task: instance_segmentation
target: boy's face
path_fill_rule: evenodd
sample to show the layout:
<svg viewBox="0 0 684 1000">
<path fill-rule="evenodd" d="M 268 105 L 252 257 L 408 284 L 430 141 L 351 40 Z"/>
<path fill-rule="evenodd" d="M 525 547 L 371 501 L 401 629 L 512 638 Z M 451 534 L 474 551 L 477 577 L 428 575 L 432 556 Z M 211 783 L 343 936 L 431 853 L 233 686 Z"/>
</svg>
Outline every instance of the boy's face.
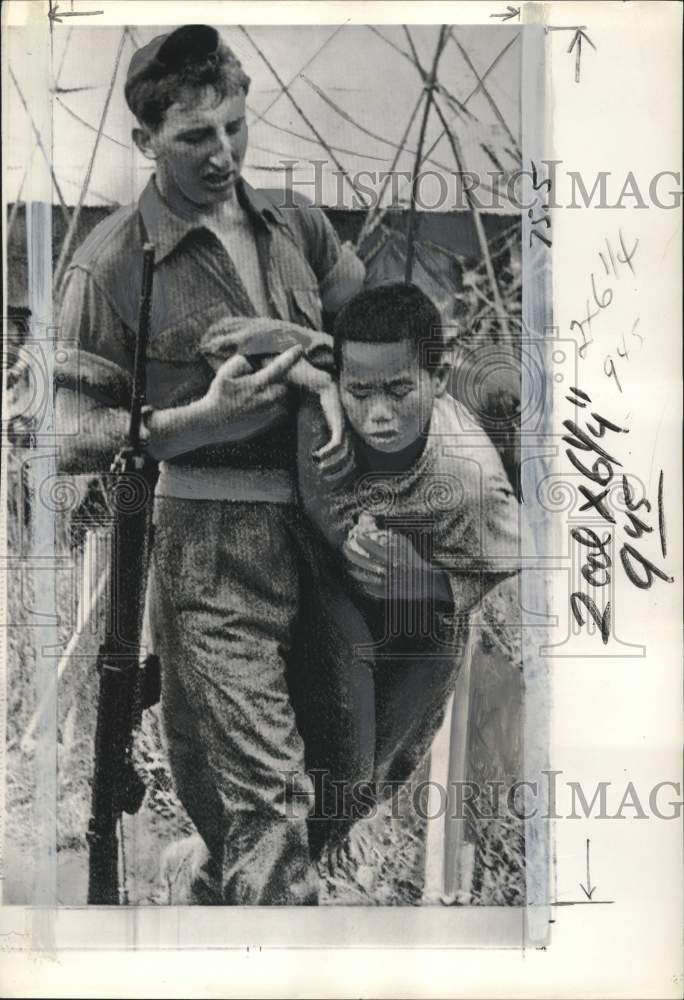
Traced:
<svg viewBox="0 0 684 1000">
<path fill-rule="evenodd" d="M 446 386 L 448 368 L 429 372 L 419 364 L 415 347 L 408 339 L 385 344 L 357 342 L 343 342 L 341 353 L 340 393 L 343 406 L 353 429 L 366 444 L 378 451 L 389 453 L 401 451 L 413 444 L 428 425 L 435 396 L 442 395 Z"/>
<path fill-rule="evenodd" d="M 158 180 L 163 194 L 172 200 L 179 195 L 196 206 L 207 207 L 230 199 L 240 176 L 247 145 L 247 127 L 245 119 L 245 93 L 226 97 L 217 105 L 215 91 L 210 87 L 189 90 L 182 100 L 175 103 L 167 109 L 161 126 L 153 133 L 144 128 L 135 130 L 136 141 L 144 154 L 156 160 Z"/>
</svg>

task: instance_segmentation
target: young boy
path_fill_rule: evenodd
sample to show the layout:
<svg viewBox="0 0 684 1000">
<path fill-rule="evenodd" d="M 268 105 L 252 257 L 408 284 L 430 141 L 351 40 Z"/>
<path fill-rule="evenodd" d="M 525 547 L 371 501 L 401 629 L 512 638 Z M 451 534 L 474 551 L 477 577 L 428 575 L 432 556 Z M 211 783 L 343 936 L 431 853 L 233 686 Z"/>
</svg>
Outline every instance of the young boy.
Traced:
<svg viewBox="0 0 684 1000">
<path fill-rule="evenodd" d="M 308 828 L 314 854 L 335 833 L 340 835 L 375 802 L 409 779 L 428 749 L 439 726 L 464 654 L 470 613 L 489 589 L 519 569 L 518 534 L 519 506 L 494 446 L 465 408 L 445 392 L 450 368 L 444 328 L 437 308 L 419 288 L 395 283 L 360 293 L 339 312 L 334 329 L 336 376 L 344 420 L 338 419 L 331 376 L 301 359 L 287 375 L 293 383 L 311 389 L 300 405 L 298 425 L 298 472 L 300 500 L 319 538 L 318 584 L 288 679 L 310 771 L 317 778 L 316 810 Z M 242 325 L 235 346 L 257 366 L 260 357 L 317 334 L 283 326 L 277 343 L 271 328 Z M 225 331 L 213 344 L 220 358 L 225 357 Z M 305 343 L 308 358 L 316 360 L 310 343 Z"/>
<path fill-rule="evenodd" d="M 318 644 L 333 654 L 313 661 L 306 682 L 312 685 L 318 677 L 324 693 L 319 699 L 311 689 L 306 696 L 320 708 L 311 727 L 301 724 L 310 768 L 329 769 L 328 795 L 335 779 L 345 782 L 347 792 L 332 805 L 344 810 L 346 822 L 336 824 L 341 834 L 359 811 L 359 782 L 371 781 L 370 800 L 385 797 L 411 776 L 429 749 L 441 721 L 464 655 L 470 615 L 489 588 L 519 570 L 519 506 L 494 446 L 465 408 L 445 392 L 450 370 L 448 346 L 440 314 L 429 298 L 416 287 L 397 284 L 364 291 L 345 306 L 335 322 L 334 337 L 340 396 L 348 427 L 341 444 L 316 457 L 328 429 L 311 404 L 300 413 L 298 455 L 299 490 L 306 513 L 338 558 L 331 560 L 356 586 L 354 601 L 374 640 L 364 650 L 332 616 L 312 615 L 319 630 Z"/>
</svg>

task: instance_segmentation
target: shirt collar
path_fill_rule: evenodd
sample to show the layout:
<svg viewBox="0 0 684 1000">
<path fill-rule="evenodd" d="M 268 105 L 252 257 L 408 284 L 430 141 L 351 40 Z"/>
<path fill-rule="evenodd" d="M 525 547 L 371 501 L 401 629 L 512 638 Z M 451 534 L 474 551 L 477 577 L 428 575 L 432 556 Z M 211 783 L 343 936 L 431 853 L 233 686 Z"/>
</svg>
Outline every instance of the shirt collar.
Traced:
<svg viewBox="0 0 684 1000">
<path fill-rule="evenodd" d="M 248 211 L 258 216 L 267 224 L 271 222 L 281 225 L 285 225 L 285 219 L 279 208 L 262 192 L 255 189 L 241 178 L 238 183 L 237 192 L 239 200 Z"/>
<path fill-rule="evenodd" d="M 203 228 L 203 223 L 193 216 L 184 216 L 173 210 L 161 196 L 152 176 L 143 191 L 139 201 L 139 209 L 147 233 L 147 237 L 156 247 L 156 261 L 160 261 L 173 251 L 185 236 L 191 232 Z M 285 220 L 278 207 L 261 192 L 253 188 L 241 178 L 237 186 L 237 195 L 240 202 L 252 218 L 267 226 L 274 224 L 285 225 Z"/>
</svg>

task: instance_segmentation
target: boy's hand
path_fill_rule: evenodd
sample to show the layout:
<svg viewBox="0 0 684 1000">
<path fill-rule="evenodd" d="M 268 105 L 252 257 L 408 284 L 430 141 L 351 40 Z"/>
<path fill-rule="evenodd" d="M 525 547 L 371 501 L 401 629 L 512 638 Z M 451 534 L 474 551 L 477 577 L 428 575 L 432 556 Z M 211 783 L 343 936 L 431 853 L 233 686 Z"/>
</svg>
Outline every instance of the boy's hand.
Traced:
<svg viewBox="0 0 684 1000">
<path fill-rule="evenodd" d="M 389 545 L 383 545 L 367 535 L 359 534 L 355 536 L 356 544 L 364 550 L 363 556 L 346 541 L 343 547 L 347 571 L 369 596 L 380 599 L 423 600 L 442 596 L 436 584 L 436 572 L 432 565 L 422 558 L 407 536 L 389 531 Z"/>
</svg>

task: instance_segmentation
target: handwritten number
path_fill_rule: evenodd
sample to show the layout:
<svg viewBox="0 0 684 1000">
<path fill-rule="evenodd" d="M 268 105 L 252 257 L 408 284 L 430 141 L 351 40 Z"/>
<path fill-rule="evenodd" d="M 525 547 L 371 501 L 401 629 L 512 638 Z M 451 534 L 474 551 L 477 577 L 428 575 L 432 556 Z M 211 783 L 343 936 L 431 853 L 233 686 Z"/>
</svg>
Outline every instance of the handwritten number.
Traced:
<svg viewBox="0 0 684 1000">
<path fill-rule="evenodd" d="M 602 457 L 598 457 L 594 462 L 591 468 L 584 465 L 570 449 L 566 449 L 566 455 L 573 465 L 581 474 L 600 486 L 607 486 L 613 475 L 613 469 L 611 464 Z"/>
<path fill-rule="evenodd" d="M 544 179 L 537 183 L 538 175 L 538 171 L 535 162 L 531 160 L 532 172 L 532 185 L 534 190 L 537 191 L 546 186 L 547 188 L 547 193 L 551 192 L 552 183 L 550 178 Z"/>
<path fill-rule="evenodd" d="M 656 577 L 669 583 L 673 582 L 673 577 L 669 576 L 648 559 L 636 550 L 631 544 L 625 543 L 620 550 L 620 556 L 623 567 L 628 578 L 633 585 L 639 589 L 650 589 Z M 646 575 L 640 576 L 637 570 L 637 565 L 641 566 Z"/>
<path fill-rule="evenodd" d="M 629 353 L 626 346 L 624 334 L 623 333 L 622 340 L 622 346 L 625 350 L 621 351 L 619 346 L 617 349 L 617 353 L 619 357 L 629 360 Z"/>
<path fill-rule="evenodd" d="M 604 364 L 604 373 L 609 377 L 613 377 L 620 392 L 623 393 L 622 387 L 612 358 L 609 354 L 605 359 Z"/>
<path fill-rule="evenodd" d="M 618 280 L 620 276 L 616 267 L 615 260 L 612 247 L 609 240 L 607 238 L 605 241 L 607 249 L 610 259 L 613 273 Z"/>
<path fill-rule="evenodd" d="M 570 331 L 578 330 L 582 337 L 582 343 L 579 347 L 580 358 L 584 359 L 587 349 L 593 341 L 591 326 L 591 320 L 602 311 L 610 307 L 614 299 L 614 289 L 609 286 L 597 288 L 597 275 L 593 271 L 590 276 L 591 291 L 593 302 L 598 308 L 593 314 L 590 310 L 589 300 L 586 305 L 586 317 L 582 320 L 571 320 Z M 619 230 L 619 249 L 615 249 L 609 239 L 605 238 L 605 250 L 597 251 L 604 273 L 603 280 L 613 278 L 619 281 L 621 277 L 621 265 L 625 265 L 635 274 L 634 260 L 640 239 L 635 240 L 631 247 L 627 246 L 621 230 Z M 610 356 L 607 356 L 604 363 L 604 371 L 607 376 L 614 378 L 620 392 L 623 391 L 618 374 Z M 629 359 L 629 352 L 624 335 L 620 347 L 615 348 L 619 357 Z M 640 319 L 636 319 L 631 332 L 643 346 L 643 338 L 634 331 Z M 532 208 L 527 214 L 532 219 Z M 530 235 L 530 246 L 532 242 L 533 230 Z M 589 329 L 585 331 L 585 323 Z M 534 220 L 539 222 L 544 220 Z"/>
<path fill-rule="evenodd" d="M 581 627 L 585 625 L 586 621 L 582 608 L 584 606 L 593 620 L 600 630 L 603 644 L 607 644 L 610 636 L 611 618 L 611 605 L 608 601 L 602 614 L 599 610 L 598 607 L 591 597 L 581 592 L 576 592 L 571 595 L 571 608 L 576 621 Z"/>
<path fill-rule="evenodd" d="M 638 339 L 640 343 L 640 347 L 644 346 L 643 345 L 643 337 L 639 334 L 635 332 L 637 326 L 641 319 L 637 318 L 630 333 L 634 337 Z"/>
<path fill-rule="evenodd" d="M 592 271 L 591 278 L 592 293 L 597 306 L 601 309 L 605 309 L 612 303 L 613 297 L 613 290 L 609 287 L 605 289 L 600 299 L 599 298 L 596 286 L 595 276 Z"/>
<path fill-rule="evenodd" d="M 532 247 L 532 237 L 535 236 L 541 241 L 548 247 L 552 247 L 552 241 L 535 229 L 531 229 L 530 235 L 529 246 Z"/>
<path fill-rule="evenodd" d="M 598 424 L 597 429 L 588 421 L 586 423 L 587 430 L 594 436 L 600 438 L 604 436 L 606 429 L 616 433 L 629 433 L 628 429 L 620 427 L 596 412 L 592 412 L 591 416 Z"/>
<path fill-rule="evenodd" d="M 629 511 L 635 511 L 645 506 L 647 514 L 651 512 L 652 506 L 649 500 L 645 497 L 635 502 L 635 497 L 628 479 L 627 475 L 623 474 L 622 479 L 622 493 L 624 502 Z"/>
<path fill-rule="evenodd" d="M 632 262 L 639 244 L 639 240 L 637 237 L 630 252 L 627 250 L 621 230 L 619 230 L 619 239 L 622 252 L 622 257 L 619 251 L 617 253 L 617 259 L 622 263 L 628 265 L 633 275 L 635 272 Z"/>
<path fill-rule="evenodd" d="M 596 443 L 583 429 L 579 427 L 575 421 L 567 419 L 563 422 L 563 426 L 569 433 L 563 436 L 562 440 L 571 447 L 585 451 L 595 451 L 608 461 L 614 465 L 620 466 L 623 464 L 612 456 L 601 446 Z"/>
<path fill-rule="evenodd" d="M 549 226 L 550 228 L 551 222 L 548 216 L 542 216 L 537 219 L 532 219 L 533 213 L 533 209 L 528 210 L 528 217 L 530 218 L 532 226 L 538 225 L 543 222 L 548 230 Z"/>
<path fill-rule="evenodd" d="M 653 531 L 653 527 L 649 526 L 632 512 L 627 512 L 627 517 L 631 520 L 632 525 L 625 524 L 623 529 L 627 535 L 637 540 L 641 538 L 644 533 L 650 533 Z"/>
<path fill-rule="evenodd" d="M 590 333 L 590 339 L 587 339 L 584 329 L 584 324 L 578 320 L 573 320 L 570 325 L 570 329 L 572 332 L 573 327 L 577 327 L 583 338 L 583 342 L 579 347 L 578 352 L 581 358 L 584 359 L 584 353 L 593 342 L 593 338 Z"/>
<path fill-rule="evenodd" d="M 585 302 L 586 310 L 586 314 L 583 321 L 575 320 L 571 321 L 570 326 L 571 332 L 575 326 L 578 328 L 583 338 L 583 344 L 578 348 L 579 352 L 580 358 L 584 359 L 585 353 L 588 347 L 593 341 L 593 336 L 591 326 L 592 320 L 599 314 L 600 310 L 598 309 L 594 312 L 591 311 L 590 306 L 588 298 Z M 585 323 L 588 328 L 589 338 L 588 340 L 584 329 Z"/>
</svg>

